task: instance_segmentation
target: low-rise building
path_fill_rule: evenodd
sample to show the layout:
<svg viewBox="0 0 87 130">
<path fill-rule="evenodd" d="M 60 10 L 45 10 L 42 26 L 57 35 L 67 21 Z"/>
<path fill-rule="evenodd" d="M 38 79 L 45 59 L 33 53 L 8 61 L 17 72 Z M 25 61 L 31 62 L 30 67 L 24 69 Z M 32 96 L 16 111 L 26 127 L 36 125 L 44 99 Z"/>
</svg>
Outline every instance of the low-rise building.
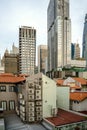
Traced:
<svg viewBox="0 0 87 130">
<path fill-rule="evenodd" d="M 50 117 L 54 115 L 56 111 L 56 83 L 51 79 L 41 73 L 40 73 L 33 75 L 27 78 L 26 81 L 26 86 L 22 87 L 22 91 L 19 95 L 19 106 L 20 116 L 22 120 L 29 122 L 33 122 L 40 121 L 44 118 L 46 117 Z"/>
<path fill-rule="evenodd" d="M 82 90 L 82 91 L 86 91 L 87 89 L 87 80 L 83 78 L 77 77 L 69 77 L 66 79 L 57 79 L 56 81 L 58 86 L 66 85 L 64 86 L 68 85 L 69 86 L 71 91 Z"/>
<path fill-rule="evenodd" d="M 25 83 L 25 78 L 24 77 L 16 76 L 12 74 L 8 74 L 2 73 L 4 74 L 0 74 L 0 108 L 4 109 L 2 110 L 7 112 L 10 111 L 15 111 L 16 109 L 17 106 L 18 108 L 18 90 L 19 92 L 18 84 L 23 84 L 24 81 Z"/>
<path fill-rule="evenodd" d="M 76 111 L 80 112 L 79 111 L 81 112 L 82 111 L 87 111 L 87 91 L 85 92 L 71 92 L 70 95 L 70 109 Z"/>
<path fill-rule="evenodd" d="M 45 127 L 50 129 L 51 130 L 86 130 L 87 128 L 87 122 L 86 118 L 82 115 L 74 113 L 75 112 L 67 111 L 62 109 L 58 109 L 58 112 L 56 117 L 45 118 L 43 122 L 43 124 Z"/>
</svg>

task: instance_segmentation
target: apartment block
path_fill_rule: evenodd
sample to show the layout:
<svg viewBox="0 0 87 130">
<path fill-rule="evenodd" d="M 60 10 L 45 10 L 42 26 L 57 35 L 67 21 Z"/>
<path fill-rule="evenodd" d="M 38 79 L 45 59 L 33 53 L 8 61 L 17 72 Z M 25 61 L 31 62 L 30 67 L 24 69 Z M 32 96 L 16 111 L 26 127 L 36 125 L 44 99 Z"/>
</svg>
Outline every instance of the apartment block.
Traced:
<svg viewBox="0 0 87 130">
<path fill-rule="evenodd" d="M 22 88 L 22 93 L 20 93 L 18 94 L 22 96 L 19 96 L 20 108 L 19 110 L 20 116 L 23 121 L 32 122 L 40 121 L 45 117 L 50 117 L 54 115 L 52 114 L 56 114 L 52 112 L 52 110 L 56 110 L 56 83 L 52 80 L 46 76 L 41 73 L 40 73 L 33 75 L 26 79 L 26 87 Z"/>
<path fill-rule="evenodd" d="M 19 29 L 19 70 L 21 74 L 27 74 L 31 75 L 34 74 L 36 62 L 36 30 L 32 27 L 25 26 L 21 26 Z"/>
</svg>

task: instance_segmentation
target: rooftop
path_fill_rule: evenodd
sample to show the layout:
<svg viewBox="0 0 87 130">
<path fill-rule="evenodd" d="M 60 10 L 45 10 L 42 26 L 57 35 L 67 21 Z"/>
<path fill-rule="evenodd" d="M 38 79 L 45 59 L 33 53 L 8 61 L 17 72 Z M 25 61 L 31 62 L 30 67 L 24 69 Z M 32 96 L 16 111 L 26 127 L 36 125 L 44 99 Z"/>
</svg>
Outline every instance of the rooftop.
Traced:
<svg viewBox="0 0 87 130">
<path fill-rule="evenodd" d="M 72 113 L 71 112 L 60 109 L 58 109 L 58 113 L 57 117 L 50 117 L 45 119 L 54 125 L 57 126 L 59 126 L 69 124 L 75 123 L 87 120 L 85 118 L 85 117 Z"/>
<path fill-rule="evenodd" d="M 82 101 L 87 98 L 87 92 L 82 92 L 78 91 L 80 92 L 71 92 L 70 95 L 70 100 L 78 101 Z"/>
<path fill-rule="evenodd" d="M 18 83 L 24 81 L 25 81 L 25 75 L 24 77 L 22 76 L 12 75 L 14 74 L 8 73 L 4 73 L 2 74 L 1 72 L 0 77 L 0 83 Z"/>
<path fill-rule="evenodd" d="M 80 83 L 82 84 L 80 85 L 87 85 L 87 80 L 83 78 L 77 77 L 71 77 L 72 79 Z M 57 81 L 57 85 L 63 85 L 63 82 L 67 79 L 57 79 L 56 83 Z M 67 80 L 69 78 L 68 76 Z"/>
</svg>

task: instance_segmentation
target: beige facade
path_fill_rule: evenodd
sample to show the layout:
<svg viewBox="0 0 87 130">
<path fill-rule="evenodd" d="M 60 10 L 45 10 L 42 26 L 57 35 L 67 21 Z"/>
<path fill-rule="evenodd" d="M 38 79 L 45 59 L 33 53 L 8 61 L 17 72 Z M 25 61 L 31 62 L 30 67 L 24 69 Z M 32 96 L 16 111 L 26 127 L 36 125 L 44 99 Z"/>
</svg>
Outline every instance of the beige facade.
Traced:
<svg viewBox="0 0 87 130">
<path fill-rule="evenodd" d="M 30 122 L 41 121 L 43 117 L 49 117 L 53 116 L 52 110 L 55 109 L 56 109 L 56 83 L 52 80 L 41 73 L 38 73 L 38 74 L 30 76 L 26 81 L 26 85 L 23 87 L 22 88 L 22 92 L 18 95 L 21 95 L 19 99 L 20 105 L 20 110 L 19 108 L 20 114 L 20 116 L 23 121 L 26 120 L 24 121 Z"/>
<path fill-rule="evenodd" d="M 12 54 L 8 53 L 6 54 L 5 52 L 4 59 L 5 73 L 15 73 L 15 74 L 19 73 L 19 55 L 17 54 Z"/>
<path fill-rule="evenodd" d="M 20 70 L 19 68 L 21 74 L 26 74 L 30 75 L 34 74 L 36 62 L 36 29 L 35 29 L 32 27 L 25 26 L 21 26 L 19 29 L 19 66 Z"/>
<path fill-rule="evenodd" d="M 13 110 L 15 111 L 16 109 L 17 104 L 18 106 L 17 98 L 17 94 L 14 89 L 16 87 L 18 87 L 14 84 L 4 84 L 6 83 L 2 84 L 0 82 L 0 108 L 3 108 L 4 111 L 8 111 Z"/>
</svg>

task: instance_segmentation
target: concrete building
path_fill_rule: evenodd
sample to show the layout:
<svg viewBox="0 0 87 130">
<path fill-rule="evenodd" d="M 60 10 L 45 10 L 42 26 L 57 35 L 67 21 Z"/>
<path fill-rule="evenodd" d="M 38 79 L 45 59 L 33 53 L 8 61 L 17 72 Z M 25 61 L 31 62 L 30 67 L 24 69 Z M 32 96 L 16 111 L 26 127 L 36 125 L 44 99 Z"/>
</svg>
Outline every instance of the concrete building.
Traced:
<svg viewBox="0 0 87 130">
<path fill-rule="evenodd" d="M 6 112 L 7 112 L 11 111 L 10 112 L 16 111 L 16 107 L 18 106 L 18 92 L 20 92 L 21 87 L 20 88 L 19 90 L 18 85 L 22 86 L 25 80 L 25 78 L 20 76 L 17 76 L 16 74 L 16 76 L 12 74 L 7 74 L 3 73 L 5 74 L 0 74 L 0 108 L 4 109 L 2 110 Z"/>
<path fill-rule="evenodd" d="M 32 122 L 40 121 L 44 118 L 47 117 L 51 117 L 57 113 L 55 113 L 56 111 L 56 83 L 51 79 L 41 73 L 39 73 L 34 75 L 33 75 L 26 79 L 26 87 L 24 87 L 23 86 L 22 91 L 23 92 L 19 93 L 19 103 L 20 101 L 19 107 L 20 105 L 19 110 L 20 116 L 23 121 Z"/>
<path fill-rule="evenodd" d="M 86 59 L 86 54 L 87 56 L 86 51 L 87 49 L 86 48 L 87 44 L 86 46 L 87 42 L 87 37 L 86 39 L 87 35 L 87 13 L 85 16 L 84 28 L 83 31 L 83 37 L 82 50 L 82 57 Z"/>
<path fill-rule="evenodd" d="M 46 71 L 46 60 L 48 51 L 47 46 L 48 45 L 39 45 L 38 48 L 38 71 L 44 73 L 45 75 Z"/>
<path fill-rule="evenodd" d="M 63 1 L 57 0 L 50 0 L 47 12 L 47 23 L 48 39 L 48 71 L 52 70 L 53 69 L 57 69 L 58 67 L 62 67 L 68 64 L 70 64 L 71 54 L 71 21 L 69 15 L 69 0 L 61 0 Z"/>
<path fill-rule="evenodd" d="M 5 53 L 4 56 L 4 63 L 5 73 L 13 73 L 18 74 L 19 72 L 19 56 L 20 55 L 16 54 Z"/>
<path fill-rule="evenodd" d="M 79 44 L 75 44 L 77 43 L 73 44 L 75 43 L 71 43 L 71 58 L 72 60 L 76 59 L 80 59 L 80 49 Z"/>
<path fill-rule="evenodd" d="M 82 91 L 80 90 L 85 91 L 87 91 L 87 80 L 83 78 L 77 77 L 69 77 L 65 79 L 57 79 L 56 81 L 58 86 L 62 86 L 60 87 L 68 85 L 70 88 L 71 92 L 76 91 Z"/>
<path fill-rule="evenodd" d="M 87 91 L 84 92 L 84 91 L 80 92 L 71 92 L 70 95 L 70 108 L 71 110 L 81 112 L 86 111 L 87 113 Z"/>
<path fill-rule="evenodd" d="M 19 63 L 20 73 L 24 74 L 28 74 L 30 75 L 34 74 L 36 61 L 36 30 L 34 28 L 25 26 L 23 26 L 19 28 Z"/>
</svg>

